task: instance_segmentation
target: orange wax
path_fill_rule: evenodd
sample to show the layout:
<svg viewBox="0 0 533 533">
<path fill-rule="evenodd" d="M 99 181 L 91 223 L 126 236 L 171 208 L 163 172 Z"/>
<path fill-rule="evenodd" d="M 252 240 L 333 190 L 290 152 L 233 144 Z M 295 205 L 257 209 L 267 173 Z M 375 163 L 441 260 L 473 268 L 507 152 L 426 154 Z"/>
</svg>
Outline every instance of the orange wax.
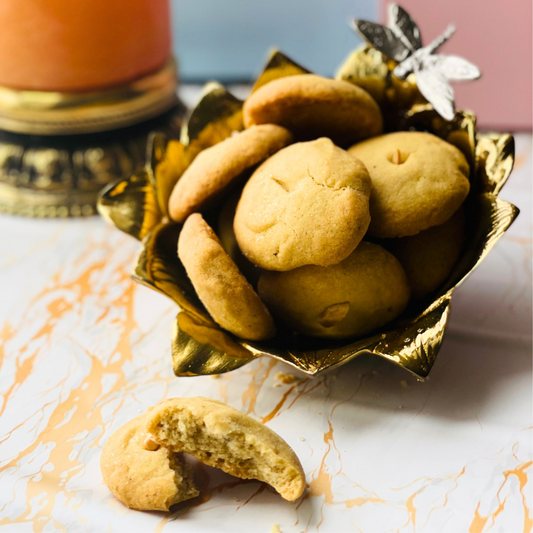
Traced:
<svg viewBox="0 0 533 533">
<path fill-rule="evenodd" d="M 52 91 L 85 91 L 114 86 L 133 80 L 158 69 L 169 58 L 171 47 L 169 0 L 0 0 L 0 85 L 13 88 Z"/>
</svg>

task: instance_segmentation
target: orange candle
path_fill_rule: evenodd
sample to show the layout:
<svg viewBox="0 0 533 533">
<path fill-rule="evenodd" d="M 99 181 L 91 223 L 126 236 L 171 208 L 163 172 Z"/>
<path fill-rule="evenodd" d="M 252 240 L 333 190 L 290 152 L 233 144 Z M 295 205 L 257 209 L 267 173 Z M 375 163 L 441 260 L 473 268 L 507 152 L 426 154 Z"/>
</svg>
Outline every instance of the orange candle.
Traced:
<svg viewBox="0 0 533 533">
<path fill-rule="evenodd" d="M 0 85 L 12 88 L 51 91 L 91 91 L 123 84 L 156 70 L 166 62 L 171 52 L 171 36 L 168 0 L 0 0 Z"/>
</svg>

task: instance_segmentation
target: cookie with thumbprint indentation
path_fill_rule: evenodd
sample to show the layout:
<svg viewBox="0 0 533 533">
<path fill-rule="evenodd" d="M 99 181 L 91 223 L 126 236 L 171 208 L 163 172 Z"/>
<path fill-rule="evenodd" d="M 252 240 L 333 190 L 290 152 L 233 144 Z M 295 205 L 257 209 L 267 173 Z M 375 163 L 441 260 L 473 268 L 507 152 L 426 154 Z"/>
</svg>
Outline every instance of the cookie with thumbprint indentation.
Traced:
<svg viewBox="0 0 533 533">
<path fill-rule="evenodd" d="M 246 479 L 257 479 L 267 483 L 276 489 L 285 500 L 294 501 L 302 495 L 305 487 L 305 477 L 300 461 L 289 445 L 278 435 L 264 424 L 225 404 L 211 399 L 198 397 L 194 398 L 175 398 L 161 402 L 148 414 L 147 431 L 155 442 L 175 452 L 186 452 L 205 464 L 219 468 L 232 475 Z"/>
<path fill-rule="evenodd" d="M 259 279 L 258 291 L 262 299 L 275 317 L 296 331 L 310 336 L 334 338 L 356 337 L 368 334 L 397 317 L 404 309 L 409 301 L 410 291 L 406 275 L 399 261 L 381 246 L 362 241 L 350 256 L 339 263 L 328 267 L 306 266 L 285 272 L 264 272 Z"/>
<path fill-rule="evenodd" d="M 132 509 L 145 510 L 168 511 L 172 505 L 197 496 L 199 493 L 193 481 L 190 468 L 173 452 L 165 448 L 144 445 L 150 437 L 146 429 L 147 415 L 143 414 L 127 423 L 116 431 L 107 441 L 102 451 L 100 463 L 104 481 L 116 498 Z"/>
<path fill-rule="evenodd" d="M 171 218 L 178 222 L 183 222 L 189 214 L 201 211 L 213 203 L 221 193 L 230 187 L 235 180 L 239 178 L 245 170 L 261 162 L 280 149 L 286 146 L 292 142 L 292 134 L 284 128 L 273 124 L 264 124 L 235 134 L 221 142 L 200 152 L 175 185 L 169 200 L 169 213 Z"/>
<path fill-rule="evenodd" d="M 196 213 L 188 217 L 181 231 L 178 242 L 178 255 L 187 273 L 198 296 L 215 322 L 225 329 L 244 339 L 261 340 L 271 337 L 275 334 L 274 324 L 268 311 L 244 276 L 222 247 L 219 239 L 200 214 Z"/>
<path fill-rule="evenodd" d="M 370 219 L 368 204 L 371 186 L 369 175 L 364 165 L 350 154 L 334 145 L 330 139 L 322 138 L 314 141 L 295 144 L 283 149 L 263 163 L 253 174 L 245 186 L 238 204 L 234 221 L 235 236 L 242 252 L 249 261 L 265 269 L 285 271 L 309 264 L 325 266 L 335 264 L 347 257 L 356 247 L 367 230 Z"/>
<path fill-rule="evenodd" d="M 464 201 L 470 189 L 469 177 L 469 167 L 465 157 L 456 147 L 429 133 L 417 132 L 397 132 L 370 139 L 351 147 L 349 153 L 360 159 L 365 165 L 372 180 L 372 191 L 370 199 L 370 209 L 371 221 L 368 234 L 380 238 L 386 238 L 410 236 L 447 221 Z"/>
<path fill-rule="evenodd" d="M 339 146 L 347 147 L 356 142 L 382 133 L 382 116 L 378 105 L 366 91 L 346 81 L 330 79 L 311 74 L 303 74 L 280 78 L 272 81 L 261 87 L 248 98 L 243 107 L 243 118 L 245 126 L 270 123 L 284 126 L 294 134 L 297 140 L 309 140 L 321 137 L 329 137 Z"/>
</svg>

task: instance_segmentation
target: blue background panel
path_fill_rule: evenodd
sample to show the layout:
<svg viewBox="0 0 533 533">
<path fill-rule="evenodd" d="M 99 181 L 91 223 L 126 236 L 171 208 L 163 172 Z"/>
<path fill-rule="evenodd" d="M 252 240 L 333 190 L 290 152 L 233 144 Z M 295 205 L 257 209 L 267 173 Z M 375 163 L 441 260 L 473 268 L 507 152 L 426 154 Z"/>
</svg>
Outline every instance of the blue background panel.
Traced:
<svg viewBox="0 0 533 533">
<path fill-rule="evenodd" d="M 279 49 L 310 70 L 323 75 L 331 76 L 342 61 L 361 41 L 347 23 L 354 18 L 377 20 L 378 2 L 373 0 L 206 0 L 172 0 L 175 53 L 179 60 L 182 81 L 201 81 L 216 79 L 224 82 L 249 80 L 254 78 L 261 69 L 269 50 L 274 47 Z"/>
</svg>

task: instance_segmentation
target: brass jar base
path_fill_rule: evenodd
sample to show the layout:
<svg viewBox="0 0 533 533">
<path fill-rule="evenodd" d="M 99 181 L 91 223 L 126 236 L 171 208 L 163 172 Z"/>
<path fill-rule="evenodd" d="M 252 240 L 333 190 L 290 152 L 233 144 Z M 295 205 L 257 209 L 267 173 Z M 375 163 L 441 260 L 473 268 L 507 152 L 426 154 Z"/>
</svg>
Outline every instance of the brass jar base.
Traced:
<svg viewBox="0 0 533 533">
<path fill-rule="evenodd" d="M 174 61 L 170 61 L 157 72 L 127 85 L 96 93 L 75 94 L 49 93 L 34 91 L 16 91 L 0 87 L 0 212 L 36 217 L 53 217 L 86 216 L 96 213 L 97 193 L 106 185 L 113 181 L 130 177 L 144 166 L 147 139 L 151 131 L 160 131 L 172 137 L 178 137 L 186 108 L 178 101 L 176 68 Z"/>
</svg>

